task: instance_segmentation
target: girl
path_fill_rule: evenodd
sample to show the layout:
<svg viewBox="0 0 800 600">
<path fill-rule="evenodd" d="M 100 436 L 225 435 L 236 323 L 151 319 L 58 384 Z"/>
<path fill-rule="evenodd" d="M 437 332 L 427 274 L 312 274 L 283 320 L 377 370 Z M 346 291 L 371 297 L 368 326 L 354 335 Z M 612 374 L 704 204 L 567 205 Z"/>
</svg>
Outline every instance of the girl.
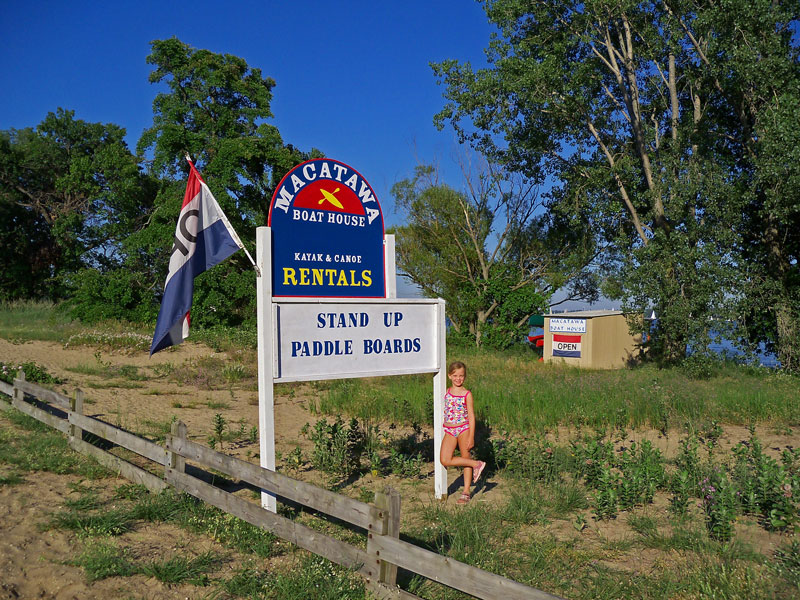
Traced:
<svg viewBox="0 0 800 600">
<path fill-rule="evenodd" d="M 470 451 L 474 445 L 474 437 L 476 426 L 473 403 L 473 397 L 470 391 L 463 387 L 466 376 L 466 367 L 464 363 L 455 361 L 448 368 L 448 374 L 451 384 L 445 395 L 444 420 L 444 436 L 440 451 L 440 463 L 446 467 L 455 466 L 464 468 L 464 490 L 456 504 L 466 504 L 470 499 L 470 490 L 471 484 L 477 482 L 486 466 L 485 462 L 470 459 Z M 452 456 L 457 444 L 461 457 Z"/>
</svg>

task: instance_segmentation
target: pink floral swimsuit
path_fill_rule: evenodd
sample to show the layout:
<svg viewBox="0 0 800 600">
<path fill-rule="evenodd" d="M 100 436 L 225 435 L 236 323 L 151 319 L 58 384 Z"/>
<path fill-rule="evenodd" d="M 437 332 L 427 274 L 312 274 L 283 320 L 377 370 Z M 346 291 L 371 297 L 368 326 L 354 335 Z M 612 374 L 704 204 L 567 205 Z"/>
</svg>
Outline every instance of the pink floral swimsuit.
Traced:
<svg viewBox="0 0 800 600">
<path fill-rule="evenodd" d="M 469 391 L 467 390 L 463 396 L 458 396 L 451 394 L 449 387 L 445 395 L 444 422 L 452 424 L 443 426 L 444 432 L 457 438 L 460 433 L 469 429 L 470 426 L 468 416 L 466 401 Z"/>
</svg>

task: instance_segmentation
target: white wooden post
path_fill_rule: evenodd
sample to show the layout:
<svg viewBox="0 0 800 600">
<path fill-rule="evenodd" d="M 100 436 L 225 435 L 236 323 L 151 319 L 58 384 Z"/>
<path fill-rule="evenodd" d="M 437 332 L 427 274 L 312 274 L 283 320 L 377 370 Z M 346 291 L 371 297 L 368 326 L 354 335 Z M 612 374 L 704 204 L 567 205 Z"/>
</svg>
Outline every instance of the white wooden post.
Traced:
<svg viewBox="0 0 800 600">
<path fill-rule="evenodd" d="M 395 238 L 394 234 L 384 235 L 384 250 L 385 272 L 385 280 L 386 298 L 392 299 L 397 298 L 396 269 L 395 254 Z"/>
<path fill-rule="evenodd" d="M 259 406 L 260 457 L 260 467 L 275 471 L 274 383 L 273 378 L 273 327 L 271 237 L 270 227 L 258 227 L 256 233 L 257 240 L 256 259 L 259 272 L 257 279 L 257 320 L 258 342 L 258 384 Z M 277 511 L 275 495 L 262 490 L 261 501 L 262 507 L 273 512 Z"/>
<path fill-rule="evenodd" d="M 438 311 L 437 319 L 438 323 L 438 354 L 439 370 L 433 378 L 434 442 L 434 478 L 435 498 L 440 499 L 447 499 L 447 470 L 440 462 L 439 458 L 441 445 L 443 440 L 444 406 L 444 394 L 446 390 L 446 333 L 445 310 L 445 301 L 439 298 L 437 307 Z"/>
</svg>

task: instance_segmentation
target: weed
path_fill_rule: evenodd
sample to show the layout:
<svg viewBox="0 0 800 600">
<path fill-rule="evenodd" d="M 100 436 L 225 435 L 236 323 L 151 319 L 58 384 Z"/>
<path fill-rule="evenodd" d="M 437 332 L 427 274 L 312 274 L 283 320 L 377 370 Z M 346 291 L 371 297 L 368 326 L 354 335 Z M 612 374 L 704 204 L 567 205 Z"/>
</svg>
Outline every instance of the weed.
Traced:
<svg viewBox="0 0 800 600">
<path fill-rule="evenodd" d="M 777 574 L 785 579 L 794 588 L 800 590 L 800 541 L 796 540 L 792 540 L 777 549 L 774 554 L 775 561 L 773 564 L 773 568 Z"/>
<path fill-rule="evenodd" d="M 222 401 L 209 400 L 204 404 L 209 408 L 215 410 L 223 410 L 230 409 L 230 404 L 226 402 Z"/>
<path fill-rule="evenodd" d="M 83 346 L 100 347 L 110 351 L 125 351 L 129 352 L 144 351 L 149 349 L 152 338 L 148 335 L 130 332 L 120 332 L 116 333 L 94 330 L 84 330 L 69 336 L 64 344 L 64 348 Z"/>
<path fill-rule="evenodd" d="M 719 468 L 715 468 L 710 475 L 701 482 L 702 505 L 705 515 L 706 527 L 711 538 L 725 543 L 731 539 L 733 532 L 733 524 L 736 518 L 736 501 L 733 489 L 730 484 L 726 473 Z"/>
<path fill-rule="evenodd" d="M 650 440 L 645 440 L 637 447 L 635 442 L 631 444 L 630 452 L 625 448 L 621 453 L 618 463 L 621 475 L 619 490 L 620 508 L 627 509 L 639 504 L 652 502 L 655 493 L 662 485 L 666 478 L 663 459 L 659 450 L 653 448 Z"/>
<path fill-rule="evenodd" d="M 618 510 L 618 489 L 620 485 L 619 476 L 606 466 L 601 466 L 596 477 L 596 492 L 594 498 L 594 509 L 596 518 L 601 519 L 613 518 L 617 516 Z"/>
<path fill-rule="evenodd" d="M 420 476 L 421 471 L 424 460 L 422 456 L 418 454 L 409 456 L 400 453 L 396 448 L 391 448 L 389 458 L 389 465 L 390 471 L 394 474 L 406 477 L 416 477 Z"/>
<path fill-rule="evenodd" d="M 237 382 L 249 376 L 249 373 L 243 364 L 236 362 L 231 364 L 227 364 L 223 367 L 222 372 L 223 379 L 229 384 Z"/>
<path fill-rule="evenodd" d="M 365 598 L 364 580 L 351 571 L 320 557 L 311 555 L 303 558 L 300 565 L 291 573 L 278 573 L 269 579 L 268 587 L 275 598 L 279 598 L 283 600 L 305 600 L 309 598 L 320 600 L 350 600 L 361 599 Z"/>
<path fill-rule="evenodd" d="M 213 418 L 213 427 L 215 436 L 217 440 L 221 442 L 224 432 L 227 423 L 225 419 L 220 413 L 216 413 Z"/>
<path fill-rule="evenodd" d="M 699 445 L 697 439 L 694 435 L 689 435 L 679 442 L 679 451 L 675 461 L 677 469 L 686 473 L 690 482 L 692 482 L 691 489 L 692 495 L 699 495 L 699 483 L 702 478 L 702 469 L 698 451 Z"/>
<path fill-rule="evenodd" d="M 33 361 L 21 363 L 16 365 L 0 362 L 0 380 L 4 381 L 12 385 L 14 380 L 18 375 L 18 371 L 21 370 L 25 373 L 25 379 L 29 382 L 45 384 L 58 384 L 63 383 L 63 380 L 50 374 L 45 367 L 41 366 Z"/>
<path fill-rule="evenodd" d="M 73 531 L 79 536 L 83 537 L 106 536 L 118 536 L 130 530 L 132 525 L 132 520 L 129 514 L 122 510 L 116 509 L 94 514 L 80 513 L 72 510 L 53 514 L 45 527 L 51 529 L 65 529 Z"/>
<path fill-rule="evenodd" d="M 260 598 L 265 597 L 269 586 L 270 576 L 266 571 L 262 571 L 251 566 L 244 566 L 237 571 L 233 576 L 227 579 L 223 579 L 218 582 L 218 586 L 231 597 Z"/>
<path fill-rule="evenodd" d="M 13 485 L 17 485 L 25 482 L 25 479 L 16 472 L 12 472 L 4 475 L 0 475 L 0 486 L 6 485 L 10 486 Z"/>
<path fill-rule="evenodd" d="M 172 500 L 178 502 L 174 520 L 196 532 L 206 534 L 226 546 L 242 552 L 250 553 L 266 558 L 280 553 L 280 548 L 275 535 L 216 508 L 208 506 L 189 497 L 180 496 Z"/>
<path fill-rule="evenodd" d="M 211 552 L 207 552 L 190 559 L 183 556 L 176 556 L 163 561 L 153 561 L 142 564 L 138 569 L 140 573 L 157 579 L 167 584 L 174 584 L 187 583 L 200 586 L 207 586 L 210 580 L 206 572 L 220 562 L 218 556 Z"/>
<path fill-rule="evenodd" d="M 147 431 L 145 437 L 149 437 L 158 442 L 163 442 L 171 432 L 172 424 L 178 420 L 176 415 L 172 415 L 170 419 L 166 421 L 155 421 L 147 419 L 141 423 L 147 428 Z"/>
<path fill-rule="evenodd" d="M 337 417 L 334 423 L 330 424 L 324 419 L 319 420 L 312 429 L 307 422 L 300 432 L 314 443 L 314 448 L 311 459 L 314 468 L 329 474 L 345 478 L 359 471 L 361 467 L 361 456 L 364 450 L 365 442 L 365 435 L 357 419 L 353 418 L 346 427 L 341 417 Z"/>
<path fill-rule="evenodd" d="M 85 548 L 71 564 L 83 568 L 88 582 L 92 582 L 110 577 L 126 577 L 136 573 L 136 568 L 131 559 L 129 550 L 118 547 L 110 542 L 102 540 L 94 540 L 86 544 Z"/>
<path fill-rule="evenodd" d="M 5 418 L 21 429 L 6 429 L 0 424 L 0 462 L 15 466 L 18 470 L 31 471 L 46 471 L 61 474 L 75 474 L 90 479 L 97 479 L 110 476 L 110 472 L 100 465 L 93 459 L 84 455 L 74 453 L 69 450 L 66 437 L 42 423 L 16 410 L 11 410 L 4 413 Z"/>
<path fill-rule="evenodd" d="M 677 515 L 685 515 L 689 504 L 691 491 L 694 486 L 691 482 L 688 472 L 684 470 L 680 470 L 674 473 L 670 481 L 670 488 L 672 491 L 672 495 L 670 499 L 670 511 Z"/>
<path fill-rule="evenodd" d="M 67 509 L 71 511 L 90 511 L 95 510 L 101 506 L 101 501 L 96 491 L 90 489 L 85 491 L 76 499 L 68 499 L 64 500 L 64 504 Z"/>
<path fill-rule="evenodd" d="M 293 450 L 287 454 L 284 463 L 288 471 L 295 473 L 297 473 L 306 461 L 301 449 L 298 445 Z"/>
</svg>

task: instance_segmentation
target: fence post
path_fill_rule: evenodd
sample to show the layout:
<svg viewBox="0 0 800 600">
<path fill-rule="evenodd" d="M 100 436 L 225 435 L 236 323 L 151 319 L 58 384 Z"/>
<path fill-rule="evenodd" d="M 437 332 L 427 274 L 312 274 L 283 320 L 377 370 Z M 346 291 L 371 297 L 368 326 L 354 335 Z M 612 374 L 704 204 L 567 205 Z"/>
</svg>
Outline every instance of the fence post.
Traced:
<svg viewBox="0 0 800 600">
<path fill-rule="evenodd" d="M 70 411 L 76 414 L 83 415 L 84 392 L 80 389 L 76 389 L 72 398 L 70 398 Z M 83 438 L 83 430 L 76 425 L 70 423 L 69 432 L 70 443 L 76 440 L 81 441 Z"/>
<path fill-rule="evenodd" d="M 185 458 L 174 452 L 167 451 L 168 459 L 166 467 L 167 471 L 174 470 L 183 473 L 185 470 Z M 173 438 L 187 438 L 187 426 L 181 421 L 174 421 L 171 425 L 171 434 Z M 169 479 L 168 471 L 165 475 L 168 481 Z"/>
<path fill-rule="evenodd" d="M 374 536 L 380 536 L 389 535 L 393 537 L 399 537 L 400 514 L 400 496 L 398 492 L 387 486 L 384 490 L 375 494 L 375 505 L 379 510 L 377 517 L 369 526 L 367 545 L 367 553 L 370 557 L 369 572 L 370 576 L 367 580 L 367 586 L 371 593 L 378 598 L 399 597 L 399 591 L 396 587 L 397 567 L 383 560 L 373 541 Z"/>
<path fill-rule="evenodd" d="M 24 393 L 21 389 L 17 387 L 16 383 L 17 379 L 24 382 L 26 380 L 24 371 L 21 367 L 17 372 L 17 376 L 14 383 L 13 393 L 12 400 L 12 405 L 24 402 Z"/>
<path fill-rule="evenodd" d="M 387 514 L 387 530 L 386 535 L 399 539 L 400 527 L 401 499 L 399 492 L 388 486 L 382 491 L 375 494 L 375 505 Z M 393 587 L 396 585 L 397 573 L 397 566 L 382 560 L 381 562 L 379 580 L 380 582 Z"/>
</svg>

